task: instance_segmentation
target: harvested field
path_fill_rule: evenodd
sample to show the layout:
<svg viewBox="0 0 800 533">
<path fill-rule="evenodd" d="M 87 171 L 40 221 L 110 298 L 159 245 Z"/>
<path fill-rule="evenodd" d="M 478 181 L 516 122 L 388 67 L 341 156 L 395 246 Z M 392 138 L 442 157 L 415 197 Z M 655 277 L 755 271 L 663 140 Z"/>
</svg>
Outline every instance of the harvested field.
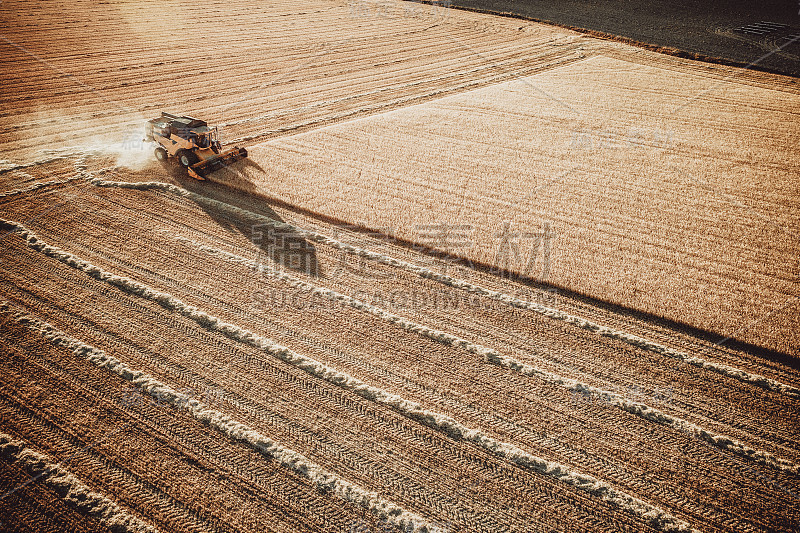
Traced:
<svg viewBox="0 0 800 533">
<path fill-rule="evenodd" d="M 792 79 L 665 57 L 545 25 L 400 2 L 196 3 L 175 0 L 158 9 L 143 2 L 0 4 L 6 30 L 0 45 L 8 58 L 0 119 L 0 332 L 0 531 L 535 532 L 796 531 L 800 524 L 800 340 L 797 336 L 798 128 L 800 101 Z M 152 147 L 137 145 L 141 122 L 163 110 L 196 115 L 223 127 L 226 142 L 246 145 L 251 157 L 198 183 L 176 165 L 152 161 Z M 202 62 L 193 53 L 200 35 L 206 47 Z M 53 52 L 54 35 L 66 44 Z"/>
</svg>

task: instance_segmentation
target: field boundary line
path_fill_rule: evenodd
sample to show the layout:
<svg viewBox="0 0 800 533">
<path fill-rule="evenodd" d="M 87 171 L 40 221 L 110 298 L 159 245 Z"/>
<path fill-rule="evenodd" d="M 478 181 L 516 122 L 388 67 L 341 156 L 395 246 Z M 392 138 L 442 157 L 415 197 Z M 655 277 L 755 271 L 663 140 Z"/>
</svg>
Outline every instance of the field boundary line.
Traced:
<svg viewBox="0 0 800 533">
<path fill-rule="evenodd" d="M 796 78 L 796 75 L 787 73 L 775 68 L 761 66 L 721 57 L 712 56 L 699 52 L 692 52 L 686 49 L 676 47 L 645 42 L 615 34 L 534 17 L 511 11 L 502 11 L 452 4 L 445 6 L 441 5 L 441 0 L 404 0 L 409 2 L 437 6 L 440 10 L 444 8 L 514 19 L 565 29 L 594 38 L 600 41 L 609 41 L 643 49 L 663 55 L 715 65 L 762 72 L 787 78 Z"/>
<path fill-rule="evenodd" d="M 93 491 L 72 473 L 59 464 L 51 463 L 51 458 L 28 447 L 24 442 L 4 433 L 0 433 L 0 457 L 13 463 L 19 463 L 31 477 L 28 481 L 12 490 L 0 495 L 1 500 L 13 492 L 37 481 L 42 482 L 80 512 L 96 518 L 104 525 L 113 531 L 135 533 L 158 533 L 157 529 L 131 514 L 101 493 Z"/>
<path fill-rule="evenodd" d="M 195 322 L 200 326 L 262 351 L 313 376 L 377 404 L 386 406 L 403 416 L 442 433 L 455 441 L 469 442 L 497 457 L 523 468 L 555 479 L 599 498 L 645 521 L 659 531 L 696 533 L 690 525 L 659 507 L 626 493 L 595 477 L 575 471 L 564 465 L 535 456 L 510 443 L 498 441 L 480 430 L 467 427 L 449 416 L 424 409 L 421 405 L 380 389 L 247 330 L 221 320 L 172 296 L 126 277 L 118 276 L 61 249 L 43 242 L 32 232 L 20 224 L 0 218 L 0 223 L 18 233 L 28 247 L 125 292 L 154 302 Z M 399 524 L 415 524 L 407 512 L 384 500 L 373 502 L 374 493 L 369 493 L 325 471 L 295 452 L 284 448 L 262 435 L 220 413 L 182 395 L 139 371 L 132 370 L 117 360 L 96 349 L 69 338 L 65 339 L 51 331 L 51 335 L 75 350 L 77 355 L 90 355 L 91 361 L 110 369 L 150 393 L 166 394 L 174 404 L 186 408 L 199 419 L 214 425 L 230 436 L 249 442 L 260 451 L 271 452 L 282 464 L 299 465 L 299 472 L 313 480 L 322 488 L 328 487 L 346 500 L 360 503 Z"/>
<path fill-rule="evenodd" d="M 426 532 L 437 531 L 425 519 L 398 506 L 324 469 L 301 454 L 283 446 L 265 435 L 217 410 L 211 408 L 187 394 L 179 392 L 144 372 L 130 368 L 124 363 L 94 346 L 88 345 L 70 336 L 51 325 L 23 312 L 12 310 L 8 301 L 0 304 L 0 311 L 10 315 L 17 322 L 38 333 L 54 345 L 70 350 L 73 354 L 109 371 L 134 385 L 145 393 L 178 408 L 187 410 L 194 418 L 216 429 L 231 438 L 248 444 L 255 450 L 300 474 L 314 483 L 322 490 L 332 492 L 345 501 L 367 508 L 379 516 L 386 518 L 399 527 L 411 527 L 413 531 Z M 135 282 L 106 273 L 95 267 L 89 267 L 92 271 L 133 283 Z M 110 281 L 110 277 L 92 276 L 105 281 Z M 79 261 L 85 265 L 89 264 L 71 256 L 71 259 Z"/>
<path fill-rule="evenodd" d="M 109 181 L 95 177 L 90 179 L 92 184 L 102 187 L 143 190 L 159 190 L 181 196 L 199 204 L 274 227 L 278 229 L 291 231 L 302 237 L 343 251 L 351 254 L 414 273 L 424 279 L 429 279 L 457 289 L 487 297 L 517 308 L 529 310 L 552 319 L 567 323 L 600 336 L 611 338 L 644 350 L 675 359 L 696 367 L 715 372 L 764 389 L 800 399 L 800 389 L 773 379 L 724 364 L 707 360 L 624 331 L 619 330 L 537 303 L 524 300 L 415 265 L 406 261 L 344 243 L 326 235 L 305 229 L 219 201 L 165 182 L 129 182 Z"/>
<path fill-rule="evenodd" d="M 592 386 L 579 380 L 565 377 L 522 362 L 514 358 L 502 355 L 494 349 L 437 329 L 420 324 L 381 308 L 322 286 L 309 283 L 289 274 L 241 256 L 208 246 L 182 236 L 172 235 L 174 239 L 209 255 L 249 267 L 256 271 L 286 283 L 290 286 L 346 305 L 379 318 L 406 331 L 417 334 L 444 345 L 462 348 L 468 352 L 482 357 L 485 362 L 529 376 L 537 378 L 575 393 L 596 398 L 608 404 L 648 421 L 672 428 L 700 439 L 720 449 L 751 460 L 757 463 L 793 473 L 800 473 L 800 466 L 788 460 L 780 458 L 769 452 L 752 448 L 743 442 L 725 435 L 712 432 L 693 423 L 640 402 L 636 402 L 616 393 Z"/>
</svg>

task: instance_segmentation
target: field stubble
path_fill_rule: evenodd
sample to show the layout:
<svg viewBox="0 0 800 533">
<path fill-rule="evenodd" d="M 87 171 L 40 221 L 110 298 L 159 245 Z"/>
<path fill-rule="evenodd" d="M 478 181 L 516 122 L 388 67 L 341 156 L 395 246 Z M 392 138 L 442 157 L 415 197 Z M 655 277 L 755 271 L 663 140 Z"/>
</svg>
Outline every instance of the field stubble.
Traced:
<svg viewBox="0 0 800 533">
<path fill-rule="evenodd" d="M 753 463 L 720 463 L 718 457 L 711 475 L 709 453 L 702 443 L 643 421 L 637 423 L 605 401 L 595 401 L 547 387 L 533 394 L 521 392 L 542 385 L 483 363 L 474 353 L 421 338 L 412 331 L 402 335 L 384 321 L 347 306 L 311 305 L 252 308 L 254 290 L 292 291 L 292 285 L 260 276 L 247 261 L 230 261 L 198 248 L 200 240 L 217 248 L 223 242 L 235 257 L 259 256 L 246 232 L 255 230 L 252 221 L 227 212 L 228 231 L 204 214 L 210 206 L 194 203 L 192 197 L 154 190 L 122 190 L 92 185 L 95 199 L 89 211 L 60 212 L 58 229 L 42 218 L 33 223 L 44 240 L 67 247 L 102 268 L 140 280 L 230 322 L 275 339 L 326 364 L 475 427 L 596 476 L 635 494 L 646 493 L 660 505 L 679 510 L 694 524 L 733 524 L 751 530 L 763 504 L 771 507 L 790 494 L 764 488 Z M 795 404 L 774 393 L 762 393 L 751 408 L 740 400 L 751 387 L 705 371 L 693 385 L 688 369 L 669 358 L 657 357 L 634 369 L 631 365 L 642 357 L 634 349 L 572 327 L 552 328 L 552 320 L 529 311 L 509 323 L 510 315 L 490 304 L 464 311 L 456 322 L 445 308 L 417 312 L 416 321 L 449 331 L 457 323 L 464 336 L 563 373 L 583 369 L 576 377 L 602 387 L 610 385 L 626 395 L 621 383 L 654 391 L 673 387 L 670 398 L 645 397 L 645 403 L 659 402 L 661 407 L 785 457 L 798 458 L 792 442 L 795 429 L 782 415 Z M 147 332 L 136 345 L 151 345 L 155 353 L 170 353 L 169 363 L 189 367 L 239 402 L 242 418 L 255 425 L 266 421 L 246 405 L 276 405 L 274 393 L 266 397 L 236 377 L 257 373 L 260 384 L 271 382 L 258 366 L 232 364 L 230 354 L 211 364 L 195 359 L 219 341 L 201 340 L 195 349 L 187 337 L 178 345 L 161 341 L 170 333 L 157 334 L 147 317 L 139 328 L 127 319 L 114 326 L 124 308 L 112 312 L 84 333 L 115 328 L 117 336 L 130 336 L 130 331 Z M 288 272 L 313 284 L 334 286 L 344 295 L 372 285 L 376 276 L 399 290 L 433 290 L 432 281 L 371 259 L 365 265 L 373 275 L 333 274 L 339 261 L 338 250 L 320 242 L 315 247 L 319 273 Z M 715 508 L 679 503 L 699 499 L 686 493 L 701 471 L 709 483 L 704 492 L 730 476 L 764 496 L 757 507 L 747 511 L 729 490 L 716 492 L 719 499 L 730 498 L 726 515 Z M 533 354 L 525 342 L 513 341 L 513 335 L 543 343 L 545 330 L 564 338 L 571 353 L 585 353 L 579 360 L 555 362 L 545 354 Z M 312 417 L 315 439 L 338 432 L 348 442 L 366 430 L 366 425 L 347 433 L 342 420 L 319 426 L 328 415 Z M 42 197 L 29 202 L 22 192 L 13 203 L 17 219 L 27 220 Z M 281 432 L 281 440 L 315 455 L 323 453 L 314 442 Z M 139 229 L 130 232 L 130 217 L 117 231 L 112 229 L 113 213 L 138 211 Z M 669 491 L 638 473 L 657 471 L 673 480 Z M 660 442 L 660 454 L 626 456 L 625 449 L 646 449 L 653 440 Z M 283 421 L 299 417 L 297 399 L 284 403 Z M 345 476 L 366 485 L 372 481 L 351 464 Z M 459 512 L 440 507 L 422 514 L 443 519 Z M 600 365 L 593 352 L 619 357 L 619 364 Z M 623 419 L 628 431 L 613 437 L 607 423 L 617 428 Z M 709 379 L 719 387 L 702 399 L 696 391 L 708 388 Z M 777 473 L 781 486 L 791 486 L 790 477 Z M 153 365 L 138 355 L 137 368 Z M 71 240 L 61 243 L 58 235 L 67 230 Z M 496 524 L 515 522 L 495 514 Z M 425 456 L 411 455 L 418 469 Z M 592 448 L 593 456 L 585 456 L 578 450 Z M 74 184 L 54 185 L 55 193 Z M 281 390 L 280 380 L 266 390 Z M 46 298 L 47 290 L 37 292 L 37 299 Z M 769 425 L 763 422 L 764 413 L 771 413 Z M 418 510 L 419 501 L 404 500 Z M 318 400 L 300 402 L 304 409 Z M 750 411 L 737 416 L 730 409 Z M 225 270 L 225 279 L 212 275 Z M 342 464 L 328 464 L 341 472 Z M 663 455 L 660 467 L 652 462 Z M 724 397 L 731 401 L 720 409 Z M 47 320 L 60 320 L 48 313 Z"/>
<path fill-rule="evenodd" d="M 180 20 L 140 24 L 142 4 L 44 3 L 24 8 L 5 0 L 0 11 L 9 28 L 1 46 L 8 58 L 0 119 L 4 156 L 0 210 L 3 220 L 3 321 L 2 466 L 16 487 L 31 464 L 60 463 L 55 483 L 32 483 L 16 489 L 12 527 L 59 531 L 49 515 L 75 525 L 88 514 L 69 486 L 96 492 L 96 511 L 113 506 L 162 530 L 375 531 L 412 525 L 458 531 L 791 530 L 798 522 L 797 388 L 796 285 L 797 91 L 786 78 L 685 62 L 594 40 L 544 25 L 393 2 L 311 2 L 299 13 L 295 3 L 168 3 Z M 192 183 L 153 163 L 138 136 L 139 124 L 162 109 L 198 115 L 222 126 L 228 141 L 256 142 L 249 161 L 214 177 L 224 185 Z M 783 359 L 762 358 L 617 309 L 643 310 L 790 354 Z M 428 253 L 432 248 L 540 279 L 539 286 L 456 265 Z M 203 65 L 190 58 L 198 34 L 207 35 Z M 599 307 L 573 293 L 585 293 L 623 307 Z M 52 56 L 54 35 L 75 48 Z M 161 184 L 179 181 L 200 196 Z M 96 17 L 78 25 L 89 7 Z M 104 514 L 88 527 L 100 531 Z M 111 21 L 127 30 L 123 40 Z"/>
</svg>

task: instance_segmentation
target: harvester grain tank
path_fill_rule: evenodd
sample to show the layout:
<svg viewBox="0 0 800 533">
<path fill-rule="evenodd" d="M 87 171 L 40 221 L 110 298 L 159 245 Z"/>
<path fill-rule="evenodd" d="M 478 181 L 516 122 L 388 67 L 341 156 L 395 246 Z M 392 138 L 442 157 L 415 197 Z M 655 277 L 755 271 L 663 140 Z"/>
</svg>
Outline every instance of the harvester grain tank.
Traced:
<svg viewBox="0 0 800 533">
<path fill-rule="evenodd" d="M 206 122 L 195 118 L 162 112 L 161 116 L 148 121 L 145 126 L 145 141 L 156 141 L 155 155 L 158 160 L 164 161 L 171 157 L 175 157 L 181 165 L 187 169 L 189 175 L 199 180 L 204 180 L 208 175 L 237 161 L 247 157 L 247 149 L 237 147 L 222 151 L 217 127 L 210 128 Z"/>
</svg>

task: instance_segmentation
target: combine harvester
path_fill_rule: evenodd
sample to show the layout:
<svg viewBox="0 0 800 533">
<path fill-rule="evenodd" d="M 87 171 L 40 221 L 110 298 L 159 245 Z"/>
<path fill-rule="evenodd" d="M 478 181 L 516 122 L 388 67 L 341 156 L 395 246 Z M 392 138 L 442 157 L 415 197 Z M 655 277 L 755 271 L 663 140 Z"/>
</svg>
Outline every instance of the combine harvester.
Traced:
<svg viewBox="0 0 800 533">
<path fill-rule="evenodd" d="M 248 156 L 246 149 L 236 147 L 222 152 L 217 127 L 209 128 L 206 122 L 198 119 L 162 112 L 161 117 L 150 120 L 145 124 L 145 141 L 155 142 L 159 145 L 155 150 L 155 156 L 160 161 L 165 161 L 171 156 L 176 158 L 181 165 L 187 169 L 189 175 L 199 180 L 205 180 L 206 176 Z"/>
</svg>

